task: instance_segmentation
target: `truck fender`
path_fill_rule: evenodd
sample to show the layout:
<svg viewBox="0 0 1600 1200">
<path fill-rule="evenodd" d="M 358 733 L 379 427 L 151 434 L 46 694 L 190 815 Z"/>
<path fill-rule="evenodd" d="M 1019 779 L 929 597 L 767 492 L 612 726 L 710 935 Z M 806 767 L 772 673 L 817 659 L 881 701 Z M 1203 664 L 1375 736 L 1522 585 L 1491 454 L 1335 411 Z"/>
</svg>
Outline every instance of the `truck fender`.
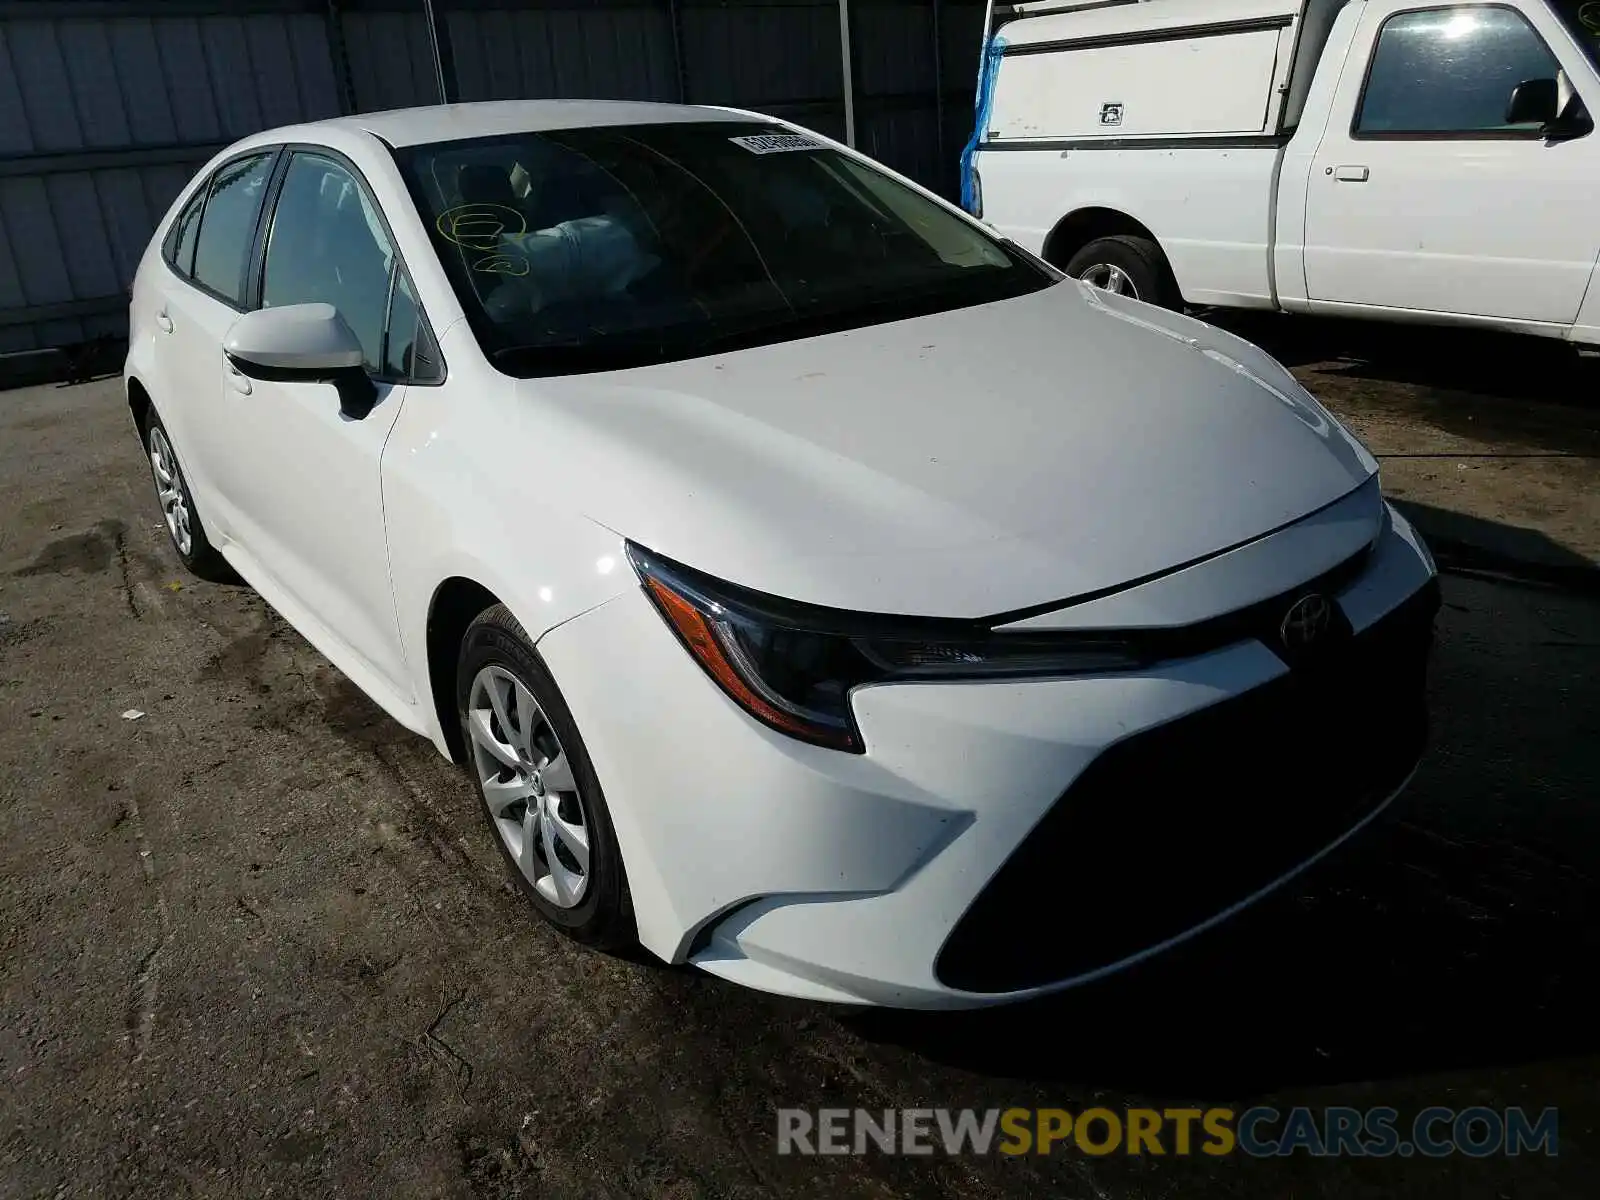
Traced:
<svg viewBox="0 0 1600 1200">
<path fill-rule="evenodd" d="M 1078 251 L 1090 243 L 1102 238 L 1120 236 L 1140 238 L 1152 243 L 1161 253 L 1162 265 L 1175 295 L 1181 296 L 1182 290 L 1158 237 L 1144 224 L 1126 212 L 1106 206 L 1083 206 L 1063 216 L 1050 231 L 1044 241 L 1041 256 L 1052 265 L 1063 270 Z"/>
</svg>

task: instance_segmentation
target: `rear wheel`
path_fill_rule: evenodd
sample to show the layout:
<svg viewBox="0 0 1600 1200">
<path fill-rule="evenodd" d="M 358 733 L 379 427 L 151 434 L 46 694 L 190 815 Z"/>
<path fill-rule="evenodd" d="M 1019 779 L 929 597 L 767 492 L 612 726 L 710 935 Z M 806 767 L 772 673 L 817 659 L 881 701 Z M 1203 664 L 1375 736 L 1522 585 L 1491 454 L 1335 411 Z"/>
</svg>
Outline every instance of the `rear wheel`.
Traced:
<svg viewBox="0 0 1600 1200">
<path fill-rule="evenodd" d="M 159 502 L 172 546 L 185 567 L 199 578 L 214 582 L 232 582 L 238 577 L 210 543 L 174 451 L 171 439 L 153 406 L 146 416 L 143 432 L 145 445 Z"/>
<path fill-rule="evenodd" d="M 1103 290 L 1171 309 L 1181 309 L 1182 301 L 1165 256 L 1158 245 L 1150 239 L 1129 235 L 1116 235 L 1095 240 L 1082 247 L 1068 262 L 1065 270 L 1070 275 Z"/>
<path fill-rule="evenodd" d="M 553 680 L 521 626 L 504 606 L 496 605 L 474 619 L 463 639 L 457 674 L 457 706 L 470 766 L 495 840 L 517 881 L 543 918 L 573 939 L 608 950 L 627 949 L 637 937 L 623 864 L 603 795 L 572 717 Z"/>
</svg>

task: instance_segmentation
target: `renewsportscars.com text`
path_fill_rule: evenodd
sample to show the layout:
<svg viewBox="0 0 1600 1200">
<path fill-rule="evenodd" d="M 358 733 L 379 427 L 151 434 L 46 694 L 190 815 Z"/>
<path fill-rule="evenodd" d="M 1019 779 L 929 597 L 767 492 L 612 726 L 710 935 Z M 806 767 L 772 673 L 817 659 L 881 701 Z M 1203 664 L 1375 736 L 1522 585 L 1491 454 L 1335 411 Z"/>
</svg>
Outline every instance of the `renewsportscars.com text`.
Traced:
<svg viewBox="0 0 1600 1200">
<path fill-rule="evenodd" d="M 1075 1111 L 1062 1108 L 957 1109 L 915 1108 L 892 1110 L 787 1108 L 778 1110 L 777 1151 L 783 1155 L 862 1155 L 872 1153 L 908 1155 L 1049 1155 L 1054 1153 L 1282 1157 L 1300 1154 L 1315 1157 L 1426 1157 L 1558 1154 L 1558 1110 L 1549 1107 L 1533 1115 L 1522 1109 L 1427 1107 L 1406 1119 L 1394 1108 L 1296 1107 L 1285 1110 L 1259 1105 L 1239 1112 L 1226 1108 L 1132 1108 L 1121 1111 L 1098 1107 Z"/>
</svg>

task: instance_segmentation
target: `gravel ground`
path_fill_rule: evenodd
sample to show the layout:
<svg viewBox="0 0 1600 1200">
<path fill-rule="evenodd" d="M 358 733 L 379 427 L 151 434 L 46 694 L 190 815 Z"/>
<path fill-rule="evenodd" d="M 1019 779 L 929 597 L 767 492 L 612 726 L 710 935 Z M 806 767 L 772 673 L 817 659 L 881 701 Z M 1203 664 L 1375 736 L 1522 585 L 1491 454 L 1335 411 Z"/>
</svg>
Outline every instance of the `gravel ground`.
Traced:
<svg viewBox="0 0 1600 1200">
<path fill-rule="evenodd" d="M 1276 899 L 1143 969 L 1037 1006 L 962 1016 L 857 1015 L 750 994 L 698 973 L 580 952 L 543 929 L 506 881 L 466 780 L 369 703 L 246 588 L 203 585 L 183 576 L 168 548 L 116 381 L 0 394 L 0 1195 L 11 1196 L 562 1196 L 1573 1197 L 1591 1195 L 1600 1165 L 1600 1029 L 1593 1018 L 1600 948 L 1600 603 L 1593 594 L 1481 577 L 1447 578 L 1434 690 L 1437 744 L 1408 794 L 1386 819 Z M 776 1106 L 1186 1104 L 1560 1106 L 1560 1157 L 1352 1160 L 1087 1157 L 945 1159 L 780 1157 L 773 1152 Z M 1529 539 L 1559 561 L 1595 557 L 1600 529 L 1593 413 L 1562 394 L 1505 395 L 1448 355 L 1433 361 L 1433 384 L 1346 352 L 1334 333 L 1297 355 L 1275 325 L 1262 335 L 1383 452 L 1389 485 L 1430 509 Z M 1115 897 L 1064 897 L 1081 912 Z M 1568 389 L 1596 377 L 1566 363 Z"/>
</svg>

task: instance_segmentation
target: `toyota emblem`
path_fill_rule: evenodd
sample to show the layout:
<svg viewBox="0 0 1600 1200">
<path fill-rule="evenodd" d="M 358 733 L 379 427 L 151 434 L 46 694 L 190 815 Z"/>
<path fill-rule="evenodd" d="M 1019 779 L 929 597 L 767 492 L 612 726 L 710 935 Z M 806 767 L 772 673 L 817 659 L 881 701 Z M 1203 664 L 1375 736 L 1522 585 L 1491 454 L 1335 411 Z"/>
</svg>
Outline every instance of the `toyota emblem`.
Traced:
<svg viewBox="0 0 1600 1200">
<path fill-rule="evenodd" d="M 1280 626 L 1280 637 L 1285 649 L 1291 652 L 1303 651 L 1320 641 L 1329 629 L 1334 611 L 1331 602 L 1323 595 L 1312 593 L 1301 598 L 1288 609 Z"/>
</svg>

